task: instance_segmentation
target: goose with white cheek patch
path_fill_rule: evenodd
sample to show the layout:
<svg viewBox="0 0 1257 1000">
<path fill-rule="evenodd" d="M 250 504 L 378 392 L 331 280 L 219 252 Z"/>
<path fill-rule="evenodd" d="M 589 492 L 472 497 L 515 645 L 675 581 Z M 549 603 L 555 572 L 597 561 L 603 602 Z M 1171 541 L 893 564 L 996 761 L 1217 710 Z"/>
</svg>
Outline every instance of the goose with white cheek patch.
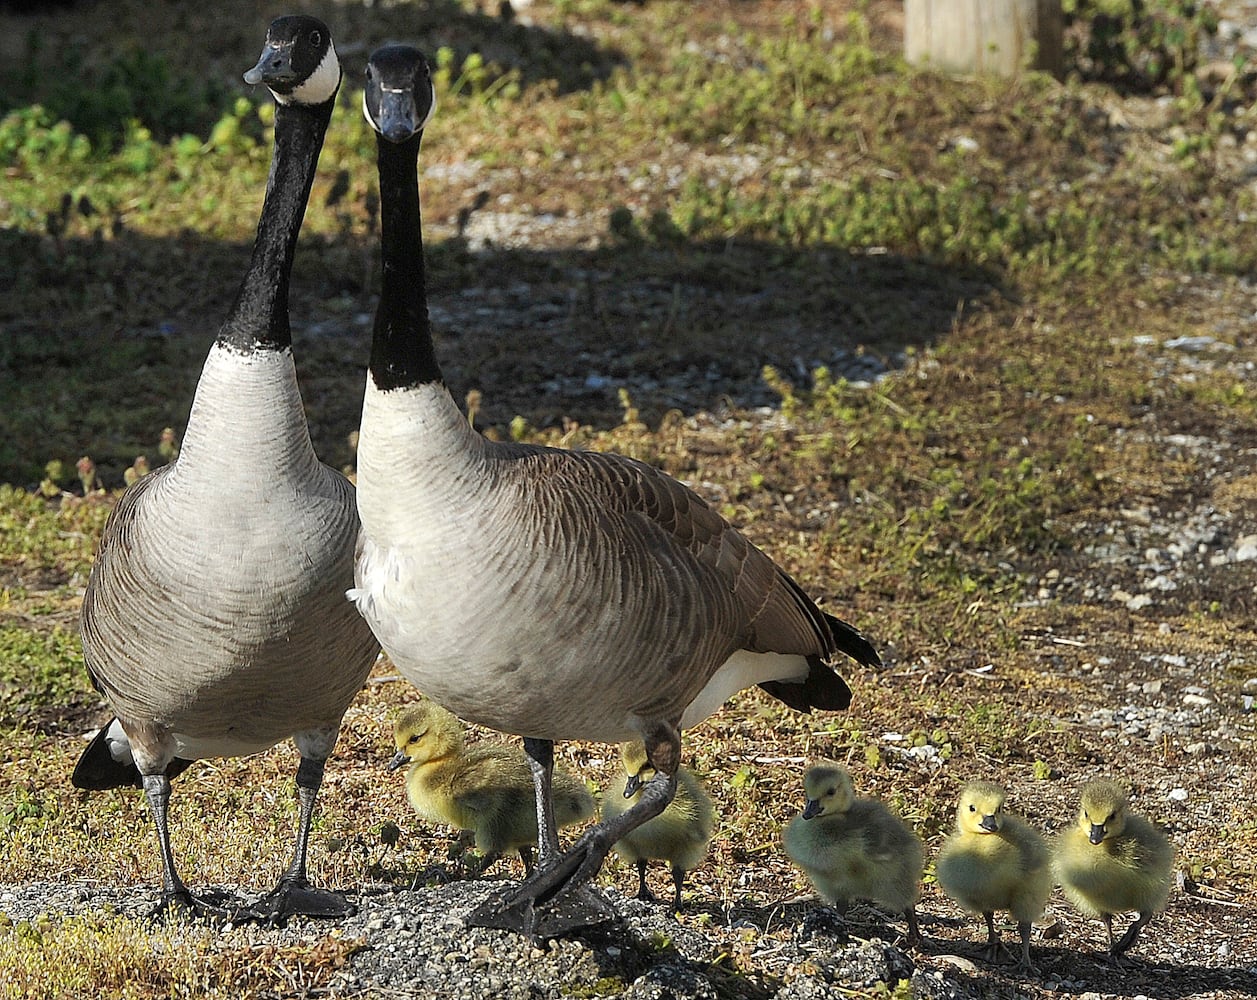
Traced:
<svg viewBox="0 0 1257 1000">
<path fill-rule="evenodd" d="M 855 628 L 820 611 L 793 580 L 691 490 L 649 465 L 620 456 L 488 441 L 473 430 L 447 390 L 434 350 L 426 300 L 417 163 L 423 131 L 435 105 L 430 70 L 421 52 L 393 45 L 372 54 L 363 107 L 377 137 L 382 216 L 383 287 L 374 329 L 358 450 L 358 504 L 363 526 L 352 597 L 399 670 L 423 692 L 468 721 L 522 736 L 535 773 L 540 836 L 538 869 L 522 883 L 477 908 L 468 922 L 549 937 L 614 916 L 590 883 L 614 843 L 664 810 L 675 793 L 681 732 L 710 715 L 733 693 L 756 684 L 798 710 L 846 708 L 851 690 L 829 664 L 842 652 L 869 666 L 880 662 L 872 644 Z M 634 807 L 589 829 L 567 853 L 560 853 L 550 796 L 554 740 L 642 741 L 654 773 Z"/>
<path fill-rule="evenodd" d="M 295 246 L 342 74 L 327 26 L 312 17 L 290 15 L 271 23 L 260 60 L 244 79 L 268 86 L 275 98 L 274 154 L 249 268 L 203 367 L 180 453 L 174 462 L 140 479 L 123 496 L 107 522 L 84 599 L 80 628 L 88 671 L 116 715 L 82 754 L 71 780 L 82 789 L 142 786 L 153 814 L 163 867 L 160 913 L 175 905 L 201 914 L 280 921 L 295 914 L 337 917 L 353 912 L 343 895 L 310 887 L 306 874 L 307 843 L 315 801 L 345 710 L 363 683 L 380 649 L 369 628 L 342 596 L 352 581 L 357 519 L 352 485 L 340 474 L 318 462 L 311 443 L 296 378 L 288 316 L 288 286 Z M 177 873 L 167 823 L 172 778 L 196 759 L 256 754 L 291 736 L 302 756 L 296 778 L 300 811 L 293 858 L 273 892 L 248 907 L 195 898 Z"/>
</svg>

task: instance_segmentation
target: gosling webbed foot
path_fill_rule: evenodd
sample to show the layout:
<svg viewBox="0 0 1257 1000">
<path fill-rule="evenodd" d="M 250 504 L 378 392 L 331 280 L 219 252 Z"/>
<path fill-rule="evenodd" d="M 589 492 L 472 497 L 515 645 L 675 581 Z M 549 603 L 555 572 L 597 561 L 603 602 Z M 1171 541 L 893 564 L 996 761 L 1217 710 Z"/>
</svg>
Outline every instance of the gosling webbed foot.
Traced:
<svg viewBox="0 0 1257 1000">
<path fill-rule="evenodd" d="M 272 891 L 255 902 L 241 907 L 232 915 L 233 922 L 254 921 L 271 926 L 281 926 L 294 916 L 334 919 L 341 919 L 354 915 L 358 910 L 342 893 L 313 887 L 306 880 L 283 877 Z"/>
</svg>

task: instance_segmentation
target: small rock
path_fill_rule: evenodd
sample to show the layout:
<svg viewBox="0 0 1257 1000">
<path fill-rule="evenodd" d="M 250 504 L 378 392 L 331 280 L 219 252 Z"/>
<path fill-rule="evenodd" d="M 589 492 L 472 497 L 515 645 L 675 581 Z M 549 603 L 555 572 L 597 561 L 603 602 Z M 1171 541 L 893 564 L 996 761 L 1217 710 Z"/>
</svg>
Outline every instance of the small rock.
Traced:
<svg viewBox="0 0 1257 1000">
<path fill-rule="evenodd" d="M 1161 693 L 1163 685 L 1163 681 L 1158 680 L 1143 682 L 1142 687 L 1143 693 L 1149 695 L 1156 695 Z"/>
<path fill-rule="evenodd" d="M 1185 788 L 1180 787 L 1176 787 L 1169 792 L 1167 796 L 1171 801 L 1180 803 L 1186 801 L 1189 794 Z"/>
<path fill-rule="evenodd" d="M 937 961 L 951 965 L 967 975 L 977 975 L 978 969 L 975 963 L 961 956 L 953 954 L 943 954 L 937 956 Z"/>
<path fill-rule="evenodd" d="M 1236 562 L 1240 562 L 1249 561 L 1257 559 L 1257 534 L 1251 534 L 1243 537 L 1238 540 L 1232 559 Z"/>
</svg>

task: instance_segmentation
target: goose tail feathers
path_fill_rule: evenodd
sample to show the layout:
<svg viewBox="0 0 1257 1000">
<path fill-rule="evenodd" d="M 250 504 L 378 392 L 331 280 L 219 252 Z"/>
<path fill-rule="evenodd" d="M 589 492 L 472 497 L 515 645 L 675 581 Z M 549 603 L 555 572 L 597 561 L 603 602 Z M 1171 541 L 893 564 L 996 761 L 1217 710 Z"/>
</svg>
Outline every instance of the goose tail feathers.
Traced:
<svg viewBox="0 0 1257 1000">
<path fill-rule="evenodd" d="M 808 657 L 809 669 L 807 676 L 801 681 L 766 681 L 759 684 L 760 688 L 773 697 L 783 702 L 791 708 L 802 713 L 809 713 L 815 709 L 831 711 L 846 709 L 850 705 L 852 692 L 842 677 L 818 657 Z"/>
<path fill-rule="evenodd" d="M 842 620 L 826 613 L 822 612 L 834 640 L 836 648 L 866 667 L 882 667 L 882 662 L 880 656 L 872 644 L 857 628 Z"/>
<path fill-rule="evenodd" d="M 94 791 L 128 787 L 143 788 L 143 780 L 131 754 L 129 742 L 118 721 L 116 718 L 100 729 L 79 758 L 71 777 L 71 784 L 77 788 Z M 193 762 L 175 757 L 166 768 L 167 777 L 173 778 L 187 768 Z"/>
<path fill-rule="evenodd" d="M 805 713 L 818 709 L 831 711 L 847 709 L 853 694 L 844 679 L 819 655 L 808 656 L 809 671 L 802 680 L 782 680 L 766 681 L 759 684 L 761 689 L 796 710 Z M 823 619 L 823 625 L 832 639 L 826 646 L 832 651 L 841 651 L 865 666 L 878 667 L 882 665 L 880 657 L 873 645 L 858 629 L 844 621 L 817 609 L 816 613 Z"/>
</svg>

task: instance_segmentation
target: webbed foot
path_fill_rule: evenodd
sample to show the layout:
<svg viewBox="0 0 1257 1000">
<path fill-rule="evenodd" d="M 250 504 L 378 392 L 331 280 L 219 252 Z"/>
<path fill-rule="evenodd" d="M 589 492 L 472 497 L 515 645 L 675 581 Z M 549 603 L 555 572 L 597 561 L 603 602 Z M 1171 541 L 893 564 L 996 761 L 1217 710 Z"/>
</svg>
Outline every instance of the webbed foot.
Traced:
<svg viewBox="0 0 1257 1000">
<path fill-rule="evenodd" d="M 358 909 L 342 894 L 335 891 L 315 888 L 305 881 L 284 877 L 270 893 L 253 903 L 241 907 L 232 914 L 233 922 L 254 921 L 273 926 L 283 925 L 293 916 L 339 919 L 354 915 Z"/>
<path fill-rule="evenodd" d="M 161 898 L 147 916 L 152 921 L 162 921 L 175 916 L 184 916 L 216 922 L 229 922 L 242 902 L 239 898 L 220 890 L 210 890 L 200 896 L 195 896 L 186 887 L 175 890 L 163 891 Z"/>
<path fill-rule="evenodd" d="M 528 936 L 539 941 L 563 936 L 579 930 L 617 919 L 617 914 L 609 902 L 598 891 L 588 884 L 573 886 L 543 900 L 531 891 L 527 880 L 517 887 L 492 895 L 466 917 L 466 925 L 508 930 Z"/>
</svg>

